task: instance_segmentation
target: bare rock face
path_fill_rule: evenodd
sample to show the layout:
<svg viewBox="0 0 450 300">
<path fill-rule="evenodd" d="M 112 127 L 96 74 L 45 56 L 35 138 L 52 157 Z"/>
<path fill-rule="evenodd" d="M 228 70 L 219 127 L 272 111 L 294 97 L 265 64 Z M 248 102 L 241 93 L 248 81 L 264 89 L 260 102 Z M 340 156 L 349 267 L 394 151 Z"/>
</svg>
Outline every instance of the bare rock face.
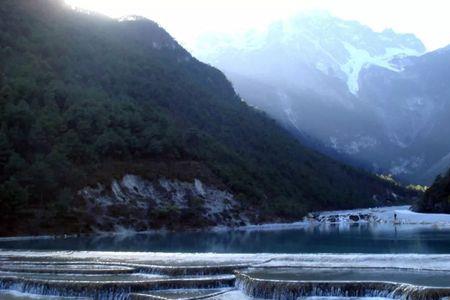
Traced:
<svg viewBox="0 0 450 300">
<path fill-rule="evenodd" d="M 354 222 L 358 222 L 360 220 L 360 216 L 356 215 L 351 215 L 350 214 L 349 219 Z"/>
<path fill-rule="evenodd" d="M 94 187 L 85 187 L 77 193 L 85 201 L 88 213 L 94 221 L 93 229 L 99 231 L 120 231 L 124 230 L 141 231 L 157 228 L 195 227 L 223 225 L 228 226 L 235 226 L 245 224 L 249 220 L 240 212 L 240 207 L 232 194 L 227 191 L 203 184 L 198 178 L 191 182 L 186 182 L 161 178 L 155 181 L 149 181 L 139 176 L 128 174 L 120 180 L 113 180 L 109 186 L 99 184 Z"/>
</svg>

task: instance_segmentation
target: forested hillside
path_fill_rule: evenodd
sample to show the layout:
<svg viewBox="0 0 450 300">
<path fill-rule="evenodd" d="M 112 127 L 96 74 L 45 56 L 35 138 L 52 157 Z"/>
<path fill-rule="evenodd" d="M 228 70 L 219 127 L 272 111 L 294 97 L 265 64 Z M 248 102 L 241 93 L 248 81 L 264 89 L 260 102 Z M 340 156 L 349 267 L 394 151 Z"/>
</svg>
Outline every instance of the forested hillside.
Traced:
<svg viewBox="0 0 450 300">
<path fill-rule="evenodd" d="M 427 189 L 424 195 L 419 202 L 416 208 L 416 210 L 423 212 L 432 213 L 450 213 L 450 170 L 444 175 L 439 175 L 436 179 L 431 187 Z"/>
<path fill-rule="evenodd" d="M 246 105 L 235 93 L 231 85 L 221 72 L 196 60 L 154 22 L 142 19 L 121 22 L 101 16 L 74 11 L 57 0 L 3 0 L 0 4 L 0 187 L 1 234 L 6 234 L 14 230 L 20 233 L 62 230 L 74 232 L 87 230 L 78 191 L 85 186 L 97 184 L 128 173 L 137 173 L 151 180 L 162 177 L 189 180 L 200 177 L 209 184 L 229 190 L 245 209 L 255 211 L 255 222 L 277 218 L 294 219 L 311 210 L 366 206 L 405 199 L 391 195 L 410 196 L 404 189 L 377 177 L 343 165 L 305 148 L 264 114 Z M 196 165 L 196 171 L 176 167 L 184 162 L 183 166 Z"/>
</svg>

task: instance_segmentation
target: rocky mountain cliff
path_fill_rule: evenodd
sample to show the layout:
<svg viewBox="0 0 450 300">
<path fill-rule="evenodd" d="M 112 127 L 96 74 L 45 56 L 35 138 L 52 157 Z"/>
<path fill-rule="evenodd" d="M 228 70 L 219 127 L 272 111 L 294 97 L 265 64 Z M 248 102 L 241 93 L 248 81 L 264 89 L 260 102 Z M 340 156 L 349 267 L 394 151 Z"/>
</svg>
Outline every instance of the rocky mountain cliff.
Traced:
<svg viewBox="0 0 450 300">
<path fill-rule="evenodd" d="M 250 104 L 267 112 L 304 140 L 313 139 L 317 149 L 328 154 L 334 152 L 335 157 L 351 163 L 363 166 L 372 171 L 392 174 L 406 181 L 418 183 L 430 183 L 449 159 L 450 145 L 442 139 L 442 128 L 446 128 L 445 110 L 449 89 L 445 80 L 448 68 L 447 50 L 443 49 L 426 55 L 424 46 L 414 35 L 397 33 L 391 30 L 377 32 L 357 22 L 342 20 L 323 12 L 301 14 L 289 19 L 273 23 L 264 30 L 254 30 L 231 36 L 209 34 L 202 37 L 192 47 L 195 56 L 225 71 L 240 95 Z"/>
</svg>

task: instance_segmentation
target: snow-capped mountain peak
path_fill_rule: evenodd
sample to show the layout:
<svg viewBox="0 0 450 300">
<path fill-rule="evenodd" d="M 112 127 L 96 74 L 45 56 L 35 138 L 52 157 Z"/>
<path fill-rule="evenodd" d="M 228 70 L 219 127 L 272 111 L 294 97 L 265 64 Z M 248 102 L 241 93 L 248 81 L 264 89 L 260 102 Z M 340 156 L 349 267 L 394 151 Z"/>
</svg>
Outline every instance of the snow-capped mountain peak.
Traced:
<svg viewBox="0 0 450 300">
<path fill-rule="evenodd" d="M 257 69 L 260 77 L 270 77 L 274 70 L 285 73 L 284 79 L 295 85 L 302 81 L 307 84 L 306 88 L 314 87 L 314 83 L 310 79 L 304 80 L 304 71 L 299 68 L 312 68 L 328 76 L 332 75 L 347 83 L 348 91 L 356 95 L 359 89 L 358 80 L 361 69 L 369 65 L 376 65 L 397 71 L 401 71 L 389 61 L 399 56 L 421 55 L 425 52 L 425 48 L 421 41 L 411 34 L 398 34 L 390 29 L 381 32 L 377 32 L 357 22 L 344 20 L 334 17 L 327 12 L 319 11 L 314 11 L 299 14 L 291 18 L 273 23 L 263 30 L 251 30 L 231 35 L 217 34 L 209 34 L 201 37 L 193 48 L 194 55 L 201 59 L 227 71 L 245 74 L 251 74 Z"/>
<path fill-rule="evenodd" d="M 450 123 L 448 115 L 450 91 L 448 84 L 450 65 L 450 46 L 427 54 L 423 44 L 415 35 L 398 33 L 391 29 L 378 32 L 355 21 L 342 20 L 327 13 L 317 12 L 303 13 L 291 18 L 272 23 L 264 29 L 252 30 L 231 35 L 211 34 L 200 39 L 196 46 L 191 47 L 195 56 L 225 71 L 238 92 L 250 104 L 263 110 L 282 123 L 291 131 L 303 137 L 313 137 L 311 145 L 332 154 L 345 155 L 349 162 L 357 161 L 372 171 L 385 171 L 418 182 L 428 182 L 444 164 L 438 162 L 450 152 L 450 141 L 443 137 L 443 128 L 449 128 Z"/>
</svg>

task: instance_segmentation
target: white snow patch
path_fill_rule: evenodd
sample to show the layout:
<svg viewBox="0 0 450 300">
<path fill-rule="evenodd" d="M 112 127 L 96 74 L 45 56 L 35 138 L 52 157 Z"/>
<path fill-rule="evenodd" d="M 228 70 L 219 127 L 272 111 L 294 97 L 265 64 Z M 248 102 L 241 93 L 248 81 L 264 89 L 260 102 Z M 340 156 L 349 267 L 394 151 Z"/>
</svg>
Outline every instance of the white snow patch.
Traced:
<svg viewBox="0 0 450 300">
<path fill-rule="evenodd" d="M 392 167 L 389 169 L 390 173 L 394 175 L 407 174 L 412 172 L 421 166 L 424 162 L 424 158 L 422 157 L 412 156 L 414 157 L 406 158 L 401 158 L 394 162 Z"/>
<path fill-rule="evenodd" d="M 136 21 L 142 19 L 142 17 L 131 15 L 127 16 L 124 16 L 119 18 L 118 21 L 121 22 Z"/>
<path fill-rule="evenodd" d="M 347 84 L 350 92 L 357 95 L 359 90 L 359 83 L 358 83 L 360 71 L 369 65 L 376 65 L 396 72 L 400 72 L 403 70 L 390 62 L 396 57 L 403 56 L 417 56 L 421 54 L 417 50 L 405 48 L 386 48 L 384 55 L 378 56 L 373 56 L 366 50 L 357 48 L 347 42 L 343 42 L 345 48 L 349 54 L 349 58 L 345 64 L 341 65 L 341 70 L 347 75 Z"/>
<path fill-rule="evenodd" d="M 371 148 L 377 145 L 378 141 L 374 138 L 369 136 L 357 136 L 352 139 L 354 140 L 346 141 L 341 141 L 336 137 L 331 136 L 329 139 L 331 147 L 339 152 L 349 154 L 354 154 L 358 153 L 363 150 Z"/>
<path fill-rule="evenodd" d="M 284 112 L 287 118 L 290 123 L 298 132 L 302 133 L 303 129 L 298 125 L 298 112 L 296 113 L 292 110 L 290 102 L 292 102 L 287 94 L 280 90 L 277 93 L 278 96 L 282 105 L 282 107 L 285 107 Z"/>
<path fill-rule="evenodd" d="M 329 70 L 327 66 L 323 63 L 321 62 L 317 62 L 315 66 L 317 70 L 318 70 L 327 75 L 329 75 Z"/>
<path fill-rule="evenodd" d="M 391 142 L 398 146 L 402 148 L 407 148 L 408 146 L 407 144 L 402 141 L 398 135 L 394 132 L 390 132 L 388 135 Z"/>
</svg>

